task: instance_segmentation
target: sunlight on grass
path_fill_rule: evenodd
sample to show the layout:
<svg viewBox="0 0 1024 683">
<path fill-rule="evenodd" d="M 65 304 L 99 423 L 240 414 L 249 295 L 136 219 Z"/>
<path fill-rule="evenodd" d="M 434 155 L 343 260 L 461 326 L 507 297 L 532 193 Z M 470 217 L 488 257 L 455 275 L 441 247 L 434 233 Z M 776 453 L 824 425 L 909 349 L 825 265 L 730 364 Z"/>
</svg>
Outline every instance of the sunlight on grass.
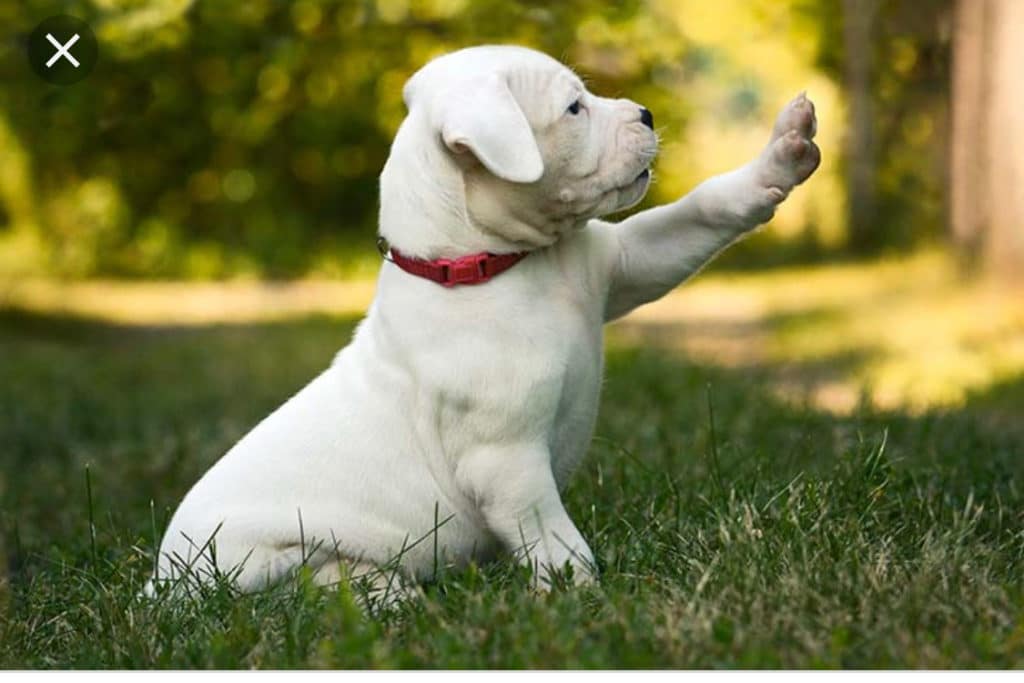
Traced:
<svg viewBox="0 0 1024 683">
<path fill-rule="evenodd" d="M 881 290 L 869 299 L 855 295 L 820 302 L 774 325 L 769 355 L 775 362 L 827 361 L 831 358 L 859 356 L 851 371 L 816 388 L 820 400 L 841 409 L 853 407 L 856 392 L 865 391 L 877 407 L 923 409 L 933 406 L 960 406 L 971 391 L 979 391 L 1024 370 L 1024 301 L 989 283 L 966 284 L 958 281 L 948 263 L 935 259 L 926 259 L 873 273 Z M 849 291 L 857 287 L 858 272 L 846 272 L 847 282 L 837 281 L 831 291 Z"/>
<path fill-rule="evenodd" d="M 212 323 L 245 323 L 271 321 L 318 313 L 344 315 L 364 313 L 372 299 L 376 283 L 369 280 L 334 281 L 312 280 L 289 282 L 243 282 L 217 283 L 161 282 L 131 283 L 111 281 L 65 282 L 42 279 L 27 279 L 0 288 L 0 308 L 16 308 L 35 313 L 57 313 L 127 325 L 204 325 Z"/>
<path fill-rule="evenodd" d="M 868 264 L 793 269 L 767 274 L 701 277 L 615 326 L 611 339 L 626 342 L 648 342 L 681 349 L 703 361 L 767 370 L 782 397 L 812 401 L 816 406 L 839 412 L 849 412 L 864 398 L 877 407 L 919 411 L 930 407 L 962 405 L 968 395 L 1024 372 L 1024 296 L 990 281 L 963 281 L 949 258 L 933 252 L 911 258 Z"/>
<path fill-rule="evenodd" d="M 613 344 L 640 344 L 680 350 L 702 362 L 765 372 L 780 396 L 844 414 L 866 399 L 876 407 L 918 411 L 933 407 L 962 405 L 969 395 L 1024 372 L 1024 296 L 990 281 L 961 279 L 951 259 L 936 252 L 910 258 L 866 264 L 791 269 L 757 274 L 707 274 L 612 326 L 609 338 Z M 309 280 L 286 283 L 121 283 L 110 281 L 67 283 L 38 279 L 20 281 L 0 289 L 0 307 L 13 307 L 37 313 L 61 313 L 129 325 L 191 325 L 259 322 L 312 314 L 350 315 L 363 313 L 373 297 L 374 283 L 365 279 L 341 281 Z"/>
</svg>

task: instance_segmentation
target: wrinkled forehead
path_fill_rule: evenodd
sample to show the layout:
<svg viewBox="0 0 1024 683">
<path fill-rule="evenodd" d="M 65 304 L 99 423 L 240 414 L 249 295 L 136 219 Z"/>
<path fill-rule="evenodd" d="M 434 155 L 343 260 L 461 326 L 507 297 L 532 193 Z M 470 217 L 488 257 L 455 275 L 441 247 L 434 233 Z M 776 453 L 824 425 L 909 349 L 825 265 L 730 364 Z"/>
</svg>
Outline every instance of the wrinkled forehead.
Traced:
<svg viewBox="0 0 1024 683">
<path fill-rule="evenodd" d="M 570 69 L 551 57 L 541 52 L 517 46 L 481 46 L 462 49 L 433 59 L 413 75 L 404 86 L 403 95 L 407 107 L 411 108 L 415 100 L 465 85 L 469 86 L 475 79 L 496 75 L 504 78 L 515 95 L 520 95 L 530 91 L 540 91 L 556 87 L 566 90 L 576 89 L 582 92 L 584 88 L 582 82 Z"/>
</svg>

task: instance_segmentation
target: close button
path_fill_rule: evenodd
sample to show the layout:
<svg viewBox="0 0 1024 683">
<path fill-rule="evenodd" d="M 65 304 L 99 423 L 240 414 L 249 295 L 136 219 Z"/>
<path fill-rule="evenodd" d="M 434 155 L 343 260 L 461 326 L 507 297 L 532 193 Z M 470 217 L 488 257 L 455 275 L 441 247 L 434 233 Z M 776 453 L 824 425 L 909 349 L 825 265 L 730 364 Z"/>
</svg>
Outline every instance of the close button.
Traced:
<svg viewBox="0 0 1024 683">
<path fill-rule="evenodd" d="M 41 22 L 30 34 L 28 44 L 28 60 L 34 72 L 47 82 L 57 85 L 70 85 L 80 81 L 89 75 L 97 60 L 98 48 L 96 37 L 88 25 L 82 20 L 70 15 L 55 15 Z"/>
</svg>

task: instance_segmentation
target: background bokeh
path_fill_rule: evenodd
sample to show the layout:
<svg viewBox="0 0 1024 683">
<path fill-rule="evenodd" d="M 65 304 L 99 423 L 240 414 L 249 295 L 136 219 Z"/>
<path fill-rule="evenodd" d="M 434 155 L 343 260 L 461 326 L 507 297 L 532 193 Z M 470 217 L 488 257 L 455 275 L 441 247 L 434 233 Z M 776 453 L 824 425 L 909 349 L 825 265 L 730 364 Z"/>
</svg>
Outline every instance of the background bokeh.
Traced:
<svg viewBox="0 0 1024 683">
<path fill-rule="evenodd" d="M 575 68 L 599 94 L 629 96 L 652 109 L 663 144 L 646 206 L 671 201 L 707 177 L 749 161 L 764 146 L 777 110 L 804 89 L 817 105 L 823 165 L 810 181 L 792 193 L 771 224 L 726 252 L 697 282 L 630 318 L 623 329 L 647 345 L 677 346 L 702 362 L 772 368 L 778 390 L 835 410 L 852 410 L 865 395 L 876 405 L 905 408 L 962 405 L 974 391 L 1020 381 L 1024 360 L 1024 107 L 1019 65 L 1024 63 L 1024 2 L 1016 0 L 570 0 L 558 3 L 496 0 L 32 0 L 0 4 L 0 308 L 147 325 L 245 322 L 313 313 L 357 314 L 366 309 L 380 260 L 374 249 L 378 175 L 404 111 L 400 87 L 411 74 L 434 55 L 477 43 L 519 43 L 539 48 Z M 24 60 L 25 39 L 41 18 L 67 11 L 89 20 L 99 38 L 102 56 L 92 76 L 71 87 L 52 87 L 35 76 Z"/>
<path fill-rule="evenodd" d="M 912 247 L 942 241 L 946 232 L 950 73 L 953 13 L 952 0 L 716 0 L 509 2 L 505 0 L 72 0 L 28 0 L 0 4 L 0 272 L 141 278 L 285 277 L 348 274 L 372 253 L 378 175 L 404 110 L 399 92 L 405 79 L 432 56 L 467 45 L 491 42 L 525 44 L 546 51 L 574 67 L 600 95 L 628 95 L 652 108 L 665 144 L 648 204 L 668 202 L 704 178 L 748 160 L 762 146 L 776 111 L 799 91 L 807 90 L 818 106 L 824 162 L 811 191 L 796 193 L 769 230 L 729 256 L 732 265 L 756 266 Z M 64 11 L 89 20 L 101 41 L 101 61 L 88 80 L 67 89 L 49 86 L 25 67 L 23 50 L 26 36 L 40 19 Z M 846 174 L 869 163 L 870 198 L 854 187 L 861 213 L 851 206 Z M 875 13 L 871 27 L 852 36 L 844 19 L 850 11 Z M 874 105 L 860 110 L 860 129 L 849 125 L 852 106 L 868 98 Z M 850 67 L 862 62 L 872 69 L 865 81 Z"/>
</svg>

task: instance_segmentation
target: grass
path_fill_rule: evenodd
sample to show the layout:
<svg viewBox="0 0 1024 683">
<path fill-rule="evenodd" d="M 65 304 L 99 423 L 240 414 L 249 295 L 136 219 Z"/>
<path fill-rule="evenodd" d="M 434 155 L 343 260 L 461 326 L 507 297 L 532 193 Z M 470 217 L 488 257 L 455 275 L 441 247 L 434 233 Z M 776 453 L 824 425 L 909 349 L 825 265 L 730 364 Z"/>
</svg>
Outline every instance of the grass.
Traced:
<svg viewBox="0 0 1024 683">
<path fill-rule="evenodd" d="M 419 601 L 366 617 L 349 588 L 322 592 L 301 576 L 263 594 L 239 596 L 226 585 L 214 586 L 200 601 L 150 604 L 136 598 L 150 568 L 157 537 L 181 495 L 239 436 L 320 370 L 349 338 L 356 317 L 323 315 L 234 324 L 134 325 L 12 308 L 0 314 L 0 561 L 0 666 L 9 668 L 262 667 L 1024 667 L 1024 425 L 1020 420 L 1021 376 L 965 391 L 956 405 L 878 407 L 866 393 L 855 406 L 836 412 L 809 395 L 780 393 L 777 341 L 796 328 L 769 305 L 752 340 L 769 342 L 764 356 L 740 354 L 743 363 L 665 343 L 671 336 L 656 320 L 639 317 L 612 330 L 598 437 L 566 495 L 567 507 L 594 549 L 603 574 L 599 587 L 532 594 L 525 574 L 505 561 L 447 574 Z M 841 315 L 813 317 L 814 336 L 845 330 Z M 863 347 L 828 349 L 827 364 Z M 823 362 L 819 354 L 793 357 L 806 364 Z"/>
</svg>

